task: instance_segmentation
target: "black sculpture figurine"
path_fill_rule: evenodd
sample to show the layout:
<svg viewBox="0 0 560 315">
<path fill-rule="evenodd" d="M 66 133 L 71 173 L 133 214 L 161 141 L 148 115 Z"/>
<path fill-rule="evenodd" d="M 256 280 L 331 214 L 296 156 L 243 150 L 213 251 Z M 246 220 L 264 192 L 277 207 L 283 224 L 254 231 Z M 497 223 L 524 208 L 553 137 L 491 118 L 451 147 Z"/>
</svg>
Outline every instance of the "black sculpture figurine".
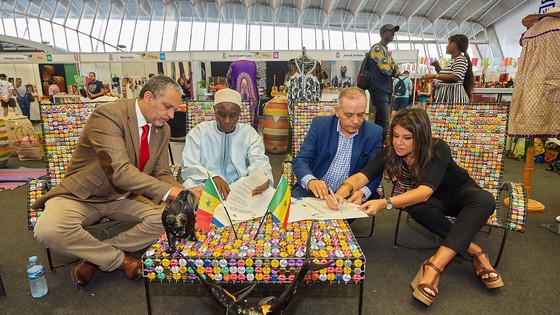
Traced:
<svg viewBox="0 0 560 315">
<path fill-rule="evenodd" d="M 192 261 L 187 259 L 188 264 L 192 268 L 199 279 L 213 298 L 226 309 L 226 314 L 239 315 L 265 315 L 280 314 L 285 310 L 292 300 L 295 295 L 298 286 L 309 271 L 318 271 L 331 265 L 335 261 L 331 260 L 324 264 L 320 264 L 312 260 L 310 256 L 310 241 L 312 234 L 310 230 L 307 242 L 306 255 L 306 259 L 291 283 L 283 292 L 279 298 L 273 297 L 269 297 L 262 299 L 258 304 L 249 302 L 245 299 L 255 287 L 257 282 L 248 287 L 238 292 L 238 296 L 235 296 L 223 288 L 206 275 L 197 273 L 197 267 L 193 265 Z"/>
<path fill-rule="evenodd" d="M 186 238 L 193 241 L 197 241 L 195 233 L 195 213 L 194 211 L 196 203 L 195 194 L 188 190 L 183 190 L 176 199 L 168 204 L 163 211 L 162 216 L 162 223 L 165 229 L 169 246 L 171 252 L 175 252 L 175 247 L 177 240 L 177 238 L 182 239 Z"/>
</svg>

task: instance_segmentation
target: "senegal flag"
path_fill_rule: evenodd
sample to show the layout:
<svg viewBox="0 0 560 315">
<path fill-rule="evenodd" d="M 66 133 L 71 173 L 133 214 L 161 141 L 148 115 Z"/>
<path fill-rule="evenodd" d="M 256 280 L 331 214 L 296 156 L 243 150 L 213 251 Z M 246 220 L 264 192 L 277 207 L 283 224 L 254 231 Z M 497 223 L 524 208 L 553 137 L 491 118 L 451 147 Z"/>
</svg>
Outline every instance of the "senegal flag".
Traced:
<svg viewBox="0 0 560 315">
<path fill-rule="evenodd" d="M 286 177 L 282 176 L 280 181 L 272 198 L 268 205 L 268 209 L 271 213 L 275 223 L 282 223 L 285 229 L 287 226 L 288 222 L 290 205 L 291 201 L 291 195 L 289 186 Z"/>
<path fill-rule="evenodd" d="M 221 204 L 220 199 L 214 184 L 210 177 L 206 180 L 202 194 L 199 201 L 198 209 L 196 217 L 197 227 L 207 232 L 210 231 L 210 225 L 213 219 L 214 212 L 217 206 Z"/>
</svg>

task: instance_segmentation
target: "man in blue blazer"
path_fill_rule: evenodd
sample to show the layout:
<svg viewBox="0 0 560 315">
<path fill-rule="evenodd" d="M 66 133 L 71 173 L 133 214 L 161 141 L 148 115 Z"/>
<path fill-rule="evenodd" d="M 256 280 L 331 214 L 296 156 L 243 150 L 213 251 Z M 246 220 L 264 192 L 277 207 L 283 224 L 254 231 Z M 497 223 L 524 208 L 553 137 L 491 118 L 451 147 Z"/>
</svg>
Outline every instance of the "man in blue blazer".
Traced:
<svg viewBox="0 0 560 315">
<path fill-rule="evenodd" d="M 311 125 L 298 154 L 293 163 L 293 170 L 297 178 L 298 182 L 292 190 L 292 197 L 314 197 L 325 199 L 329 194 L 329 189 L 335 191 L 343 184 L 347 177 L 360 171 L 382 147 L 382 127 L 365 120 L 367 101 L 365 93 L 362 89 L 355 87 L 349 87 L 341 91 L 338 98 L 338 105 L 333 116 L 320 116 L 313 119 Z M 370 198 L 375 191 L 380 182 L 379 178 L 358 191 L 354 192 L 348 200 L 350 202 L 360 203 Z"/>
</svg>

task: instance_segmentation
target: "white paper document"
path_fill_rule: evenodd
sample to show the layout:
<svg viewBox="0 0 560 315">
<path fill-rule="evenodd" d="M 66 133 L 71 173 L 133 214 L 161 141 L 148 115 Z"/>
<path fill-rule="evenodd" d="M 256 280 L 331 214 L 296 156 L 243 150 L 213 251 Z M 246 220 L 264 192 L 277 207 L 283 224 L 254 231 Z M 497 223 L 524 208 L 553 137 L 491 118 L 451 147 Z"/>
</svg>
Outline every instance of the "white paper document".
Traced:
<svg viewBox="0 0 560 315">
<path fill-rule="evenodd" d="M 358 205 L 346 202 L 341 205 L 341 210 L 333 210 L 328 207 L 325 200 L 311 197 L 311 198 L 292 199 L 290 210 L 290 216 L 288 222 L 292 222 L 311 219 L 314 220 L 339 219 L 347 219 L 368 217 L 368 215 L 363 212 Z"/>
<path fill-rule="evenodd" d="M 229 188 L 232 188 L 226 200 L 224 203 L 230 217 L 234 224 L 264 216 L 268 205 L 276 189 L 269 187 L 262 195 L 252 196 L 253 189 L 261 185 L 270 179 L 260 170 L 258 170 Z M 226 226 L 231 225 L 228 218 L 223 205 L 219 205 L 215 210 L 214 217 Z"/>
</svg>

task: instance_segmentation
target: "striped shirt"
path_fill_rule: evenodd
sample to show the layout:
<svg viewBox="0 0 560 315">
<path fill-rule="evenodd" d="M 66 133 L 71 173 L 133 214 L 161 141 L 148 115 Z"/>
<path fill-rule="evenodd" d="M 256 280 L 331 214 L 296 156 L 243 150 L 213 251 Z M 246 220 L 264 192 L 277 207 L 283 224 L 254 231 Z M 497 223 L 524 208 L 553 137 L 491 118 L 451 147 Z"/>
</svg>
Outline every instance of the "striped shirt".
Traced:
<svg viewBox="0 0 560 315">
<path fill-rule="evenodd" d="M 438 103 L 442 102 L 451 103 L 469 103 L 469 97 L 463 86 L 463 81 L 467 71 L 468 65 L 468 61 L 464 55 L 460 55 L 451 59 L 449 65 L 448 65 L 440 70 L 439 74 L 452 74 L 459 78 L 459 81 L 452 83 L 446 83 L 441 81 L 437 81 L 435 93 L 435 102 Z"/>
</svg>

